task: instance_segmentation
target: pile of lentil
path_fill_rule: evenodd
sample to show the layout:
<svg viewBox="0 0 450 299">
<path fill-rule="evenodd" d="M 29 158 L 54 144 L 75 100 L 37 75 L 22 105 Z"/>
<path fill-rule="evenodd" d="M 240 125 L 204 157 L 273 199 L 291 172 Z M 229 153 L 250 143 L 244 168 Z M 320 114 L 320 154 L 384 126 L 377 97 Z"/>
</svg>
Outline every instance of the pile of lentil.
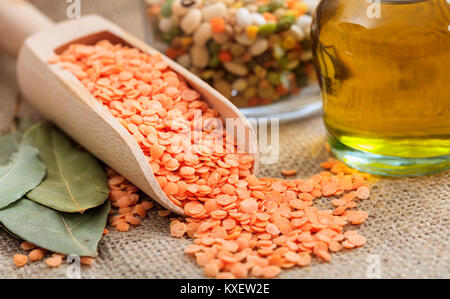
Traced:
<svg viewBox="0 0 450 299">
<path fill-rule="evenodd" d="M 368 199 L 370 191 L 366 183 L 367 176 L 347 167 L 339 161 L 332 159 L 322 164 L 325 171 L 306 179 L 287 180 L 271 178 L 258 178 L 252 175 L 253 157 L 247 154 L 226 153 L 225 145 L 236 141 L 228 139 L 225 132 L 219 133 L 225 142 L 219 146 L 212 141 L 218 139 L 215 131 L 201 128 L 200 139 L 191 138 L 192 151 L 184 152 L 180 146 L 173 146 L 179 133 L 189 129 L 196 130 L 193 121 L 195 111 L 201 110 L 204 123 L 219 116 L 218 112 L 201 99 L 199 93 L 189 88 L 184 79 L 171 70 L 160 55 L 151 56 L 136 49 L 100 40 L 95 46 L 74 44 L 52 62 L 58 62 L 77 77 L 98 101 L 102 103 L 134 137 L 146 156 L 160 186 L 171 201 L 185 210 L 186 218 L 173 219 L 170 225 L 171 236 L 177 237 L 190 236 L 195 242 L 186 248 L 186 253 L 194 256 L 198 265 L 204 268 L 204 276 L 219 278 L 276 277 L 283 268 L 308 265 L 314 255 L 324 261 L 330 261 L 332 252 L 363 246 L 367 239 L 352 230 L 343 231 L 347 224 L 359 225 L 369 217 L 365 211 L 351 210 L 357 206 L 355 199 Z M 128 230 L 127 223 L 137 223 L 132 214 L 138 213 L 136 189 L 119 175 L 110 170 L 111 197 L 120 214 L 112 220 L 118 230 Z M 332 202 L 336 209 L 319 210 L 312 201 L 323 196 L 334 196 Z M 294 171 L 285 171 L 287 176 Z"/>
<path fill-rule="evenodd" d="M 282 98 L 287 95 L 298 93 L 302 87 L 306 86 L 313 70 L 310 40 L 311 11 L 318 1 L 280 0 L 239 1 L 233 0 L 222 1 L 206 0 L 148 0 L 149 6 L 148 12 L 156 40 L 160 40 L 167 46 L 166 55 L 188 68 L 240 107 L 269 104 Z"/>
</svg>

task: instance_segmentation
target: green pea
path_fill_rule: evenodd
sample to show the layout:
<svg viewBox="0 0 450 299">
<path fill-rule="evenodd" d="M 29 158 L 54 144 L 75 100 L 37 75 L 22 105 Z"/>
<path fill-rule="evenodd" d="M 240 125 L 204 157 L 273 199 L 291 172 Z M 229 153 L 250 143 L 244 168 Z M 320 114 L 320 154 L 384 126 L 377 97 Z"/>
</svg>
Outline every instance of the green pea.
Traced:
<svg viewBox="0 0 450 299">
<path fill-rule="evenodd" d="M 289 29 L 294 22 L 295 20 L 294 16 L 290 15 L 285 15 L 287 16 L 283 16 L 279 21 L 277 25 L 278 30 L 282 31 L 287 30 Z"/>
<path fill-rule="evenodd" d="M 249 69 L 253 69 L 257 64 L 258 63 L 254 60 L 250 60 L 250 61 L 246 63 L 246 67 Z"/>
<path fill-rule="evenodd" d="M 171 30 L 169 31 L 172 36 L 174 37 L 180 35 L 182 33 L 181 28 L 174 26 L 176 27 L 171 28 Z"/>
<path fill-rule="evenodd" d="M 236 78 L 235 76 L 229 73 L 226 73 L 224 77 L 224 80 L 228 82 L 233 82 Z"/>
<path fill-rule="evenodd" d="M 282 57 L 277 60 L 277 61 L 280 68 L 284 70 L 288 69 L 289 61 L 290 60 L 286 57 Z"/>
<path fill-rule="evenodd" d="M 274 58 L 278 60 L 279 59 L 285 56 L 285 52 L 283 48 L 278 44 L 276 44 L 273 48 L 273 54 Z"/>
<path fill-rule="evenodd" d="M 209 67 L 213 68 L 217 68 L 220 64 L 220 60 L 218 56 L 219 55 L 216 55 L 212 56 L 212 57 L 209 62 Z"/>
<path fill-rule="evenodd" d="M 281 72 L 280 75 L 280 83 L 287 89 L 289 89 L 289 85 L 290 85 L 288 77 L 289 77 L 290 73 L 291 72 Z"/>
<path fill-rule="evenodd" d="M 277 24 L 273 23 L 268 23 L 259 27 L 259 29 L 258 34 L 263 37 L 266 37 L 272 34 L 276 31 L 277 27 Z"/>
<path fill-rule="evenodd" d="M 274 88 L 270 86 L 269 87 L 265 87 L 261 88 L 258 89 L 258 94 L 261 98 L 266 99 L 273 99 L 277 96 L 274 95 L 276 94 Z"/>
<path fill-rule="evenodd" d="M 249 87 L 251 88 L 247 88 L 244 92 L 244 95 L 243 95 L 246 100 L 249 100 L 255 96 L 257 92 L 256 88 L 253 87 Z"/>
<path fill-rule="evenodd" d="M 210 43 L 209 41 L 208 47 L 211 54 L 218 54 L 220 52 L 221 46 L 217 43 L 213 41 L 211 41 Z"/>
<path fill-rule="evenodd" d="M 202 72 L 201 75 L 202 79 L 207 80 L 211 79 L 213 77 L 214 73 L 213 71 L 209 70 Z"/>
<path fill-rule="evenodd" d="M 234 57 L 239 57 L 243 55 L 245 53 L 246 49 L 241 45 L 237 44 L 233 44 L 230 49 L 231 53 Z"/>
<path fill-rule="evenodd" d="M 269 72 L 267 76 L 267 80 L 273 85 L 277 85 L 281 83 L 281 79 L 279 74 L 275 72 Z"/>
<path fill-rule="evenodd" d="M 263 78 L 265 77 L 267 72 L 262 66 L 258 65 L 256 65 L 253 70 L 256 76 L 261 77 L 259 78 Z"/>
<path fill-rule="evenodd" d="M 252 86 L 253 86 L 257 85 L 260 80 L 259 79 L 256 75 L 253 75 L 249 77 L 248 80 L 248 84 Z"/>
<path fill-rule="evenodd" d="M 269 3 L 268 8 L 270 11 L 274 11 L 279 8 L 282 7 L 283 7 L 283 3 L 280 1 L 271 1 L 273 2 Z"/>
<path fill-rule="evenodd" d="M 262 14 L 266 12 L 269 12 L 270 10 L 268 5 L 262 5 L 264 6 L 260 6 L 258 9 L 258 12 Z"/>
<path fill-rule="evenodd" d="M 162 41 L 168 44 L 171 44 L 172 38 L 173 40 L 173 35 L 169 33 L 163 33 L 161 36 Z"/>
<path fill-rule="evenodd" d="M 161 15 L 164 17 L 170 17 L 172 14 L 172 10 L 171 8 L 174 0 L 168 0 L 164 2 L 161 8 Z"/>
<path fill-rule="evenodd" d="M 298 76 L 297 79 L 297 84 L 301 87 L 307 86 L 309 82 L 309 80 L 308 76 L 304 75 L 300 76 Z"/>
<path fill-rule="evenodd" d="M 296 68 L 297 66 L 298 68 L 298 66 L 300 62 L 301 61 L 297 59 L 295 60 L 290 60 L 288 59 L 289 62 L 288 63 L 286 66 L 287 69 L 292 70 Z"/>
</svg>

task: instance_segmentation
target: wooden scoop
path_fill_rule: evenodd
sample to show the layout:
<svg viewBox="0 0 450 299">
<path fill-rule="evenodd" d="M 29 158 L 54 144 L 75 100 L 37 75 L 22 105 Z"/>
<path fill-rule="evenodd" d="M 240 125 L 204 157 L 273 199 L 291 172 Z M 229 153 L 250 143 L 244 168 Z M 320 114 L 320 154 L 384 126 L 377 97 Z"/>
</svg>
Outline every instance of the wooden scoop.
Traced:
<svg viewBox="0 0 450 299">
<path fill-rule="evenodd" d="M 101 40 L 107 39 L 113 43 L 122 43 L 139 49 L 144 52 L 152 55 L 159 52 L 115 25 L 101 17 L 93 15 L 54 24 L 28 3 L 15 0 L 1 0 L 0 5 L 0 48 L 6 49 L 15 56 L 20 49 L 17 65 L 18 82 L 24 97 L 49 120 L 55 123 L 75 140 L 166 208 L 178 214 L 184 214 L 183 210 L 171 202 L 160 187 L 141 149 L 132 136 L 89 92 L 77 78 L 57 64 L 52 66 L 47 60 L 56 54 L 61 54 L 71 43 L 93 44 Z M 203 99 L 220 112 L 222 118 L 235 118 L 235 129 L 241 135 L 245 133 L 240 143 L 245 152 L 252 154 L 256 160 L 252 173 L 256 173 L 258 162 L 258 156 L 256 136 L 249 122 L 230 101 L 203 81 L 178 64 L 164 56 L 172 70 L 183 76 L 192 87 L 200 93 Z"/>
</svg>

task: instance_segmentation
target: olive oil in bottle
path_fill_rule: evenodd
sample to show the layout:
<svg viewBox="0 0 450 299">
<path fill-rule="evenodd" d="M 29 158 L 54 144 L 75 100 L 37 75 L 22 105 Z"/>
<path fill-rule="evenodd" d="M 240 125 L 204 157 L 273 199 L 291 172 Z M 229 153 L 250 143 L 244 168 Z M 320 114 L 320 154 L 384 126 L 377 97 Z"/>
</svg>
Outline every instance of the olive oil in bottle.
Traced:
<svg viewBox="0 0 450 299">
<path fill-rule="evenodd" d="M 370 3 L 364 0 L 322 0 L 316 11 L 313 26 L 313 45 L 315 62 L 323 97 L 325 124 L 330 136 L 330 144 L 334 154 L 348 164 L 361 170 L 383 175 L 419 175 L 450 168 L 450 4 L 445 0 L 391 1 L 375 0 Z"/>
</svg>

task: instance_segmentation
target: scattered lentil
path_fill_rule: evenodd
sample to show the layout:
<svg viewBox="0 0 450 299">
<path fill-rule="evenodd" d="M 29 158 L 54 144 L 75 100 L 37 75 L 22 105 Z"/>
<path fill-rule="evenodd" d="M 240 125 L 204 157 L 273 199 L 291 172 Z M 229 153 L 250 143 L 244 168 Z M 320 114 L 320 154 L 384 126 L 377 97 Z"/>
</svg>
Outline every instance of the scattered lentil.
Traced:
<svg viewBox="0 0 450 299">
<path fill-rule="evenodd" d="M 26 251 L 28 251 L 36 248 L 37 246 L 29 242 L 25 242 L 27 241 L 21 243 L 21 248 Z"/>
<path fill-rule="evenodd" d="M 57 255 L 55 257 L 55 255 L 51 257 L 50 257 L 45 260 L 45 262 L 48 266 L 52 268 L 56 268 L 60 266 L 62 262 L 62 257 Z"/>
<path fill-rule="evenodd" d="M 45 255 L 45 251 L 43 249 L 39 248 L 35 249 L 33 249 L 33 250 L 29 252 L 28 257 L 30 261 L 35 262 L 33 261 L 38 261 L 42 259 L 43 259 L 44 255 Z"/>
<path fill-rule="evenodd" d="M 16 254 L 13 259 L 16 266 L 19 267 L 23 267 L 28 261 L 28 257 L 24 255 L 20 254 Z"/>
</svg>

